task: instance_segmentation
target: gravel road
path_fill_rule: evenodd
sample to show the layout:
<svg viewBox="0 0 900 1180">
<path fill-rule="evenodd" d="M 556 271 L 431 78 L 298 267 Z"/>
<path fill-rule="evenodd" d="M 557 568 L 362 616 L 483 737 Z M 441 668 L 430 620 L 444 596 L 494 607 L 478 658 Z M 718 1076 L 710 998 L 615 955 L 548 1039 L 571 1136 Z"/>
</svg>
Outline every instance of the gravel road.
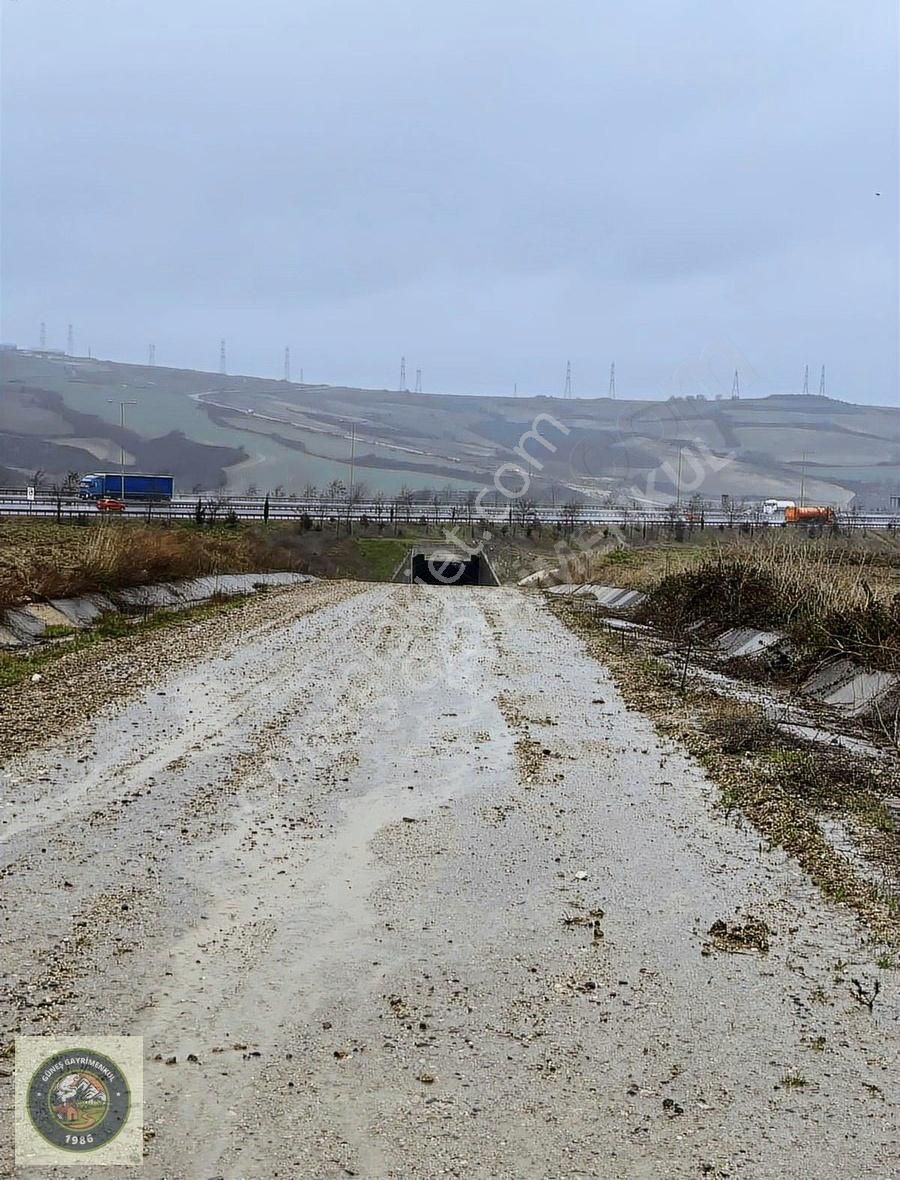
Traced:
<svg viewBox="0 0 900 1180">
<path fill-rule="evenodd" d="M 222 627 L 162 633 L 23 689 L 15 725 L 4 712 L 2 899 L 4 1041 L 15 1032 L 137 1033 L 145 1038 L 146 1161 L 139 1174 L 157 1180 L 491 1177 L 502 1180 L 712 1178 L 885 1178 L 898 1174 L 898 972 L 880 971 L 853 917 L 824 901 L 796 867 L 716 808 L 716 793 L 700 769 L 624 705 L 608 674 L 535 596 L 504 589 L 436 589 L 345 584 L 296 587 L 230 612 Z M 768 926 L 769 951 L 718 942 L 707 933 L 717 920 L 743 924 L 749 916 Z M 872 1011 L 852 997 L 852 979 L 883 984 Z M 13 1174 L 9 1136 L 0 1140 L 0 1175 Z M 135 692 L 124 694 L 130 660 L 136 668 Z"/>
</svg>

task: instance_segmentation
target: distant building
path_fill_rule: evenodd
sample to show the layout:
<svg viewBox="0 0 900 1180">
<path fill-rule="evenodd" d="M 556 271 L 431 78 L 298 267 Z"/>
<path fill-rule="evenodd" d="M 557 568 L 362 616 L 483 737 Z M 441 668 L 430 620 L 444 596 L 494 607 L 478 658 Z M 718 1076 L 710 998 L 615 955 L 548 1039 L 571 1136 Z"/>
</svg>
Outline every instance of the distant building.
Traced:
<svg viewBox="0 0 900 1180">
<path fill-rule="evenodd" d="M 10 352 L 17 351 L 17 345 L 13 343 L 6 343 L 0 342 L 0 352 Z"/>
</svg>

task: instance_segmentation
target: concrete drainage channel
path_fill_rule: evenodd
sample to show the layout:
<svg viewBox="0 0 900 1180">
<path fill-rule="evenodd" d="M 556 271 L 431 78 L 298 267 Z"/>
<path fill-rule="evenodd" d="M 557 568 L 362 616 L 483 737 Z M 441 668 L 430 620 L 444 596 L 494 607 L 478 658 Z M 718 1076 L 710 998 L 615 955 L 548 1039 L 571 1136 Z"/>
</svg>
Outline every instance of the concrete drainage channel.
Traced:
<svg viewBox="0 0 900 1180">
<path fill-rule="evenodd" d="M 563 584 L 547 588 L 547 593 L 558 595 L 570 595 L 591 598 L 600 606 L 612 612 L 623 612 L 632 611 L 644 602 L 646 595 L 638 591 L 616 587 L 592 584 Z"/>
<path fill-rule="evenodd" d="M 817 715 L 798 708 L 798 699 L 833 710 L 836 717 L 878 724 L 881 718 L 894 716 L 900 709 L 900 675 L 863 667 L 847 657 L 839 657 L 824 664 L 802 682 L 789 701 L 774 691 L 692 663 L 692 671 L 706 681 L 714 691 L 762 706 L 769 718 L 786 730 L 806 737 L 821 738 L 854 748 L 864 746 L 867 752 L 878 752 L 875 746 L 849 738 L 842 738 L 822 729 L 821 713 Z M 790 642 L 782 632 L 743 627 L 729 629 L 704 642 L 703 651 L 719 663 L 739 659 L 750 662 L 765 661 L 772 666 L 789 667 L 792 657 Z M 642 604 L 646 596 L 638 591 L 606 586 L 565 584 L 546 588 L 547 594 L 569 596 L 589 601 L 607 614 L 606 622 L 612 629 L 651 632 L 650 628 L 627 619 L 627 615 Z M 673 662 L 685 659 L 683 652 L 671 651 L 667 654 Z"/>
<path fill-rule="evenodd" d="M 45 602 L 25 604 L 0 613 L 0 649 L 19 649 L 35 646 L 49 638 L 48 632 L 61 627 L 79 629 L 88 627 L 104 615 L 112 613 L 137 614 L 159 609 L 177 610 L 199 605 L 219 595 L 231 596 L 250 594 L 269 587 L 294 585 L 318 580 L 309 575 L 281 572 L 214 575 L 174 582 L 149 584 L 106 593 L 93 593 L 78 597 L 54 599 Z"/>
</svg>

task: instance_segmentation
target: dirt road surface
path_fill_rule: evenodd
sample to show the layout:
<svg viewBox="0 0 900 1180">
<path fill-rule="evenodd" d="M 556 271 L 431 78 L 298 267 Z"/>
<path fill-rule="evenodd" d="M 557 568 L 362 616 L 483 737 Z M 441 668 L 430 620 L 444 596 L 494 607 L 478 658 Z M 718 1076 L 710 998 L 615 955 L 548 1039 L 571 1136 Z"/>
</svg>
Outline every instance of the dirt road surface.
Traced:
<svg viewBox="0 0 900 1180">
<path fill-rule="evenodd" d="M 850 915 L 824 902 L 796 867 L 716 808 L 716 792 L 696 766 L 623 704 L 608 675 L 534 596 L 513 590 L 344 585 L 335 591 L 304 587 L 271 597 L 203 645 L 157 635 L 158 675 L 143 667 L 140 691 L 125 697 L 120 667 L 102 710 L 67 716 L 67 731 L 3 763 L 2 857 L 3 1028 L 12 1032 L 136 1033 L 144 1036 L 147 1156 L 139 1174 L 151 1178 L 516 1178 L 876 1178 L 897 1175 L 898 989 L 890 972 L 872 1011 L 852 997 L 852 981 L 877 975 L 865 937 Z M 742 922 L 749 913 L 769 926 L 770 949 L 717 950 L 707 932 L 715 921 Z M 0 1174 L 12 1174 L 10 1137 L 3 1137 Z M 87 692 L 74 675 L 58 692 Z"/>
</svg>

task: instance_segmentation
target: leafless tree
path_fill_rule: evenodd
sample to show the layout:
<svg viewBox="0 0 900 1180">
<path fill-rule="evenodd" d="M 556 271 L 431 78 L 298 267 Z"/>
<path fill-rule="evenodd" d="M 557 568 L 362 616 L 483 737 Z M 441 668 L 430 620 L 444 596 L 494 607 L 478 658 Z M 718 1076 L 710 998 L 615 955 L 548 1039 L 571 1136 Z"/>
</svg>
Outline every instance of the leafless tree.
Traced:
<svg viewBox="0 0 900 1180">
<path fill-rule="evenodd" d="M 535 500 L 523 497 L 516 498 L 513 508 L 513 520 L 522 527 L 533 527 L 537 521 L 536 511 L 537 507 L 537 503 Z"/>
<path fill-rule="evenodd" d="M 401 489 L 398 499 L 398 503 L 402 506 L 405 512 L 405 517 L 406 523 L 410 523 L 412 509 L 414 501 L 414 493 L 408 486 L 404 485 Z"/>
<path fill-rule="evenodd" d="M 572 498 L 562 505 L 561 514 L 561 524 L 565 532 L 571 533 L 575 528 L 581 513 L 582 505 Z"/>
<path fill-rule="evenodd" d="M 435 490 L 431 493 L 430 497 L 433 510 L 433 520 L 435 525 L 438 524 L 440 517 L 440 512 L 442 505 L 442 496 L 440 491 Z"/>
<path fill-rule="evenodd" d="M 208 498 L 206 502 L 206 520 L 208 524 L 213 525 L 215 524 L 220 515 L 226 516 L 231 503 L 227 496 L 219 495 Z"/>
<path fill-rule="evenodd" d="M 349 501 L 345 502 L 347 498 L 347 488 L 342 480 L 335 478 L 330 481 L 325 490 L 328 501 L 330 515 L 336 518 L 338 534 L 340 530 L 341 512 L 346 510 L 349 518 Z"/>
<path fill-rule="evenodd" d="M 464 501 L 466 524 L 471 526 L 474 516 L 474 510 L 477 502 L 478 494 L 474 489 L 470 489 L 465 492 Z"/>
</svg>

